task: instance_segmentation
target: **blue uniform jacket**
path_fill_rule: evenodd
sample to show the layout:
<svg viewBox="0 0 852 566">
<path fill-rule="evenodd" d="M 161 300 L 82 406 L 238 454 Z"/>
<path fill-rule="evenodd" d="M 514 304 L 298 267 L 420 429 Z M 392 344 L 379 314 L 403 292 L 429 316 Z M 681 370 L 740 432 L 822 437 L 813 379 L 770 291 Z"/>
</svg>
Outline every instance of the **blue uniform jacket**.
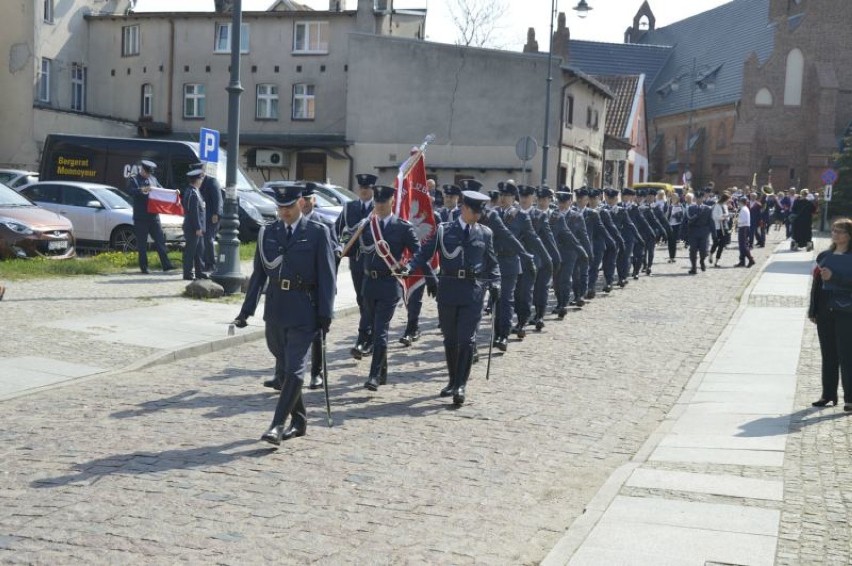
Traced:
<svg viewBox="0 0 852 566">
<path fill-rule="evenodd" d="M 189 186 L 184 192 L 186 198 L 183 202 L 184 211 L 183 228 L 184 232 L 194 233 L 198 230 L 204 231 L 206 227 L 205 203 L 199 191 L 193 187 Z"/>
<path fill-rule="evenodd" d="M 708 237 L 715 231 L 715 224 L 712 218 L 712 209 L 704 204 L 693 204 L 688 207 L 686 212 L 687 232 L 689 239 Z"/>
<path fill-rule="evenodd" d="M 523 260 L 526 266 L 534 266 L 534 262 L 532 257 L 505 224 L 499 212 L 494 209 L 487 209 L 480 217 L 479 223 L 490 228 L 493 234 L 493 243 L 496 256 L 506 258 L 519 257 Z"/>
<path fill-rule="evenodd" d="M 624 240 L 614 221 L 612 209 L 606 205 L 602 205 L 598 210 L 599 214 L 612 243 L 611 246 L 617 246 L 619 250 L 624 248 L 625 244 Z"/>
<path fill-rule="evenodd" d="M 630 215 L 629 208 L 624 202 L 612 208 L 613 219 L 617 228 L 620 230 L 626 246 L 631 246 L 637 241 L 642 239 L 641 234 Z"/>
<path fill-rule="evenodd" d="M 587 254 L 581 242 L 569 227 L 564 214 L 557 210 L 550 211 L 550 219 L 551 231 L 557 245 L 561 250 L 561 255 L 565 255 L 575 253 L 581 255 Z"/>
<path fill-rule="evenodd" d="M 149 213 L 147 209 L 149 195 L 143 193 L 141 189 L 147 186 L 156 187 L 161 186 L 156 178 L 152 174 L 146 179 L 137 174 L 128 178 L 126 187 L 126 191 L 133 201 L 133 221 L 149 219 L 157 215 Z"/>
<path fill-rule="evenodd" d="M 530 212 L 530 216 L 533 226 L 535 232 L 542 244 L 547 255 L 551 259 L 551 265 L 560 263 L 561 259 L 550 224 L 550 211 L 543 211 L 534 207 Z"/>
<path fill-rule="evenodd" d="M 667 233 L 670 228 L 666 214 L 664 208 L 659 206 L 653 206 L 649 208 L 651 208 L 655 218 L 658 222 L 663 230 Z"/>
<path fill-rule="evenodd" d="M 640 212 L 650 228 L 654 236 L 654 239 L 665 236 L 666 232 L 662 225 L 658 221 L 651 207 L 643 204 L 639 206 Z"/>
<path fill-rule="evenodd" d="M 421 250 L 412 263 L 413 270 L 419 267 L 429 270 L 431 279 L 436 278 L 428 266 L 430 258 L 437 252 L 439 256 L 440 266 L 440 278 L 438 282 L 438 302 L 443 305 L 461 305 L 481 303 L 485 289 L 500 286 L 500 271 L 493 244 L 493 233 L 489 228 L 478 223 L 471 227 L 469 239 L 465 240 L 463 227 L 460 221 L 456 220 L 440 224 L 436 233 L 425 242 Z"/>
<path fill-rule="evenodd" d="M 456 219 L 461 209 L 458 207 L 451 209 L 443 207 L 437 210 L 437 214 L 441 222 L 449 222 Z"/>
<path fill-rule="evenodd" d="M 572 207 L 565 212 L 564 215 L 568 228 L 573 232 L 584 248 L 590 259 L 593 254 L 592 244 L 586 222 L 582 212 L 577 207 Z"/>
<path fill-rule="evenodd" d="M 598 211 L 587 206 L 582 211 L 583 217 L 587 227 L 589 238 L 593 245 L 597 245 L 601 249 L 608 247 L 615 247 L 615 242 L 609 234 Z"/>
<path fill-rule="evenodd" d="M 200 193 L 205 203 L 206 209 L 205 213 L 207 222 L 212 223 L 211 217 L 216 215 L 220 220 L 223 214 L 223 195 L 221 187 L 218 181 L 213 177 L 205 177 L 200 188 Z"/>
<path fill-rule="evenodd" d="M 402 295 L 402 290 L 396 278 L 392 276 L 390 269 L 378 252 L 369 223 L 362 232 L 359 239 L 360 253 L 363 259 L 363 268 L 365 276 L 364 296 L 370 298 L 386 297 L 399 299 Z M 415 257 L 420 250 L 420 244 L 417 238 L 413 227 L 409 222 L 392 215 L 387 225 L 381 227 L 381 238 L 387 242 L 392 258 L 401 264 L 403 252 L 407 250 Z"/>
<path fill-rule="evenodd" d="M 288 242 L 286 234 L 286 225 L 280 220 L 261 228 L 252 273 L 241 312 L 242 317 L 254 315 L 264 285 L 269 282 L 266 294 L 264 320 L 286 328 L 303 328 L 311 332 L 317 328 L 317 317 L 332 318 L 336 284 L 336 266 L 331 244 L 331 236 L 324 225 L 310 220 L 302 216 Z"/>
<path fill-rule="evenodd" d="M 337 236 L 335 228 L 335 223 L 326 217 L 319 214 L 316 210 L 312 210 L 310 214 L 307 215 L 308 220 L 317 222 L 324 225 L 328 229 L 331 240 L 332 249 L 335 255 L 339 254 L 342 250 L 342 247 Z"/>
<path fill-rule="evenodd" d="M 362 201 L 358 199 L 346 203 L 336 221 L 334 231 L 337 239 L 343 247 L 346 245 L 356 230 L 361 221 L 368 217 L 372 210 L 373 206 L 372 200 L 367 207 L 366 214 L 362 213 Z M 358 259 L 358 245 L 353 245 L 347 256 L 357 261 Z"/>
<path fill-rule="evenodd" d="M 646 241 L 651 240 L 655 240 L 656 236 L 652 227 L 648 222 L 646 217 L 642 212 L 641 207 L 635 204 L 633 204 L 627 209 L 631 219 L 638 230 L 642 240 Z"/>
</svg>

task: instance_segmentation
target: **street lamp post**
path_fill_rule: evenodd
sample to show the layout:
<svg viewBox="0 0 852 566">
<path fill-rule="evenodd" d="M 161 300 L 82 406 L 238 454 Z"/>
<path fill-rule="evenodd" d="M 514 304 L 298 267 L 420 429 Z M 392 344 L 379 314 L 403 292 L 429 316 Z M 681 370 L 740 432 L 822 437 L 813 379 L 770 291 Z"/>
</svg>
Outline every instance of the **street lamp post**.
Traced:
<svg viewBox="0 0 852 566">
<path fill-rule="evenodd" d="M 224 288 L 225 294 L 233 294 L 241 291 L 244 278 L 241 272 L 239 249 L 240 245 L 239 234 L 238 205 L 236 183 L 237 161 L 239 153 L 240 115 L 240 97 L 243 91 L 240 81 L 240 58 L 242 11 L 242 0 L 234 0 L 231 29 L 231 73 L 229 85 L 226 90 L 229 94 L 228 119 L 228 136 L 226 170 L 226 186 L 221 229 L 219 241 L 220 253 L 212 279 Z"/>
</svg>

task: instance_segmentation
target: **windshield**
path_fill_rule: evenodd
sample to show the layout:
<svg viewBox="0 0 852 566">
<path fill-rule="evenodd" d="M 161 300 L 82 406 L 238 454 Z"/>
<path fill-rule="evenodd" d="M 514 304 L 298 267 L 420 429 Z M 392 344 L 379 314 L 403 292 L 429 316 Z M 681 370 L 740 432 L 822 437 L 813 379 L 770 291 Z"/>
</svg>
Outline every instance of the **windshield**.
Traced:
<svg viewBox="0 0 852 566">
<path fill-rule="evenodd" d="M 250 190 L 256 190 L 256 186 L 243 172 L 239 167 L 237 167 L 236 176 L 236 185 L 238 189 L 243 191 Z M 217 164 L 216 178 L 224 188 L 226 182 L 226 159 L 225 152 L 220 152 L 219 156 L 219 160 Z"/>
<path fill-rule="evenodd" d="M 341 206 L 336 203 L 334 203 L 329 200 L 324 196 L 316 193 L 314 193 L 315 200 L 317 208 L 325 208 Z"/>
<path fill-rule="evenodd" d="M 115 209 L 130 209 L 129 200 L 126 196 L 123 197 L 121 192 L 117 189 L 113 188 L 102 188 L 100 189 L 92 189 L 92 191 L 108 208 Z"/>
<path fill-rule="evenodd" d="M 4 184 L 0 184 L 0 206 L 8 207 L 35 206 L 29 200 Z"/>
</svg>

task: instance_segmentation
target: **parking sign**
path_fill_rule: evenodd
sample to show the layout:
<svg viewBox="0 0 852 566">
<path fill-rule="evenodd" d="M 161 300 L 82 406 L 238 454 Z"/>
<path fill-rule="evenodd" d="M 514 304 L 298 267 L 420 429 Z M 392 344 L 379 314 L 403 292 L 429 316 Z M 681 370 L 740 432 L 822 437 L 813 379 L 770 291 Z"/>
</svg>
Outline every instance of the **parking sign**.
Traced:
<svg viewBox="0 0 852 566">
<path fill-rule="evenodd" d="M 219 143 L 220 135 L 218 131 L 213 129 L 201 128 L 200 133 L 200 160 L 207 162 L 218 162 L 219 148 Z"/>
</svg>

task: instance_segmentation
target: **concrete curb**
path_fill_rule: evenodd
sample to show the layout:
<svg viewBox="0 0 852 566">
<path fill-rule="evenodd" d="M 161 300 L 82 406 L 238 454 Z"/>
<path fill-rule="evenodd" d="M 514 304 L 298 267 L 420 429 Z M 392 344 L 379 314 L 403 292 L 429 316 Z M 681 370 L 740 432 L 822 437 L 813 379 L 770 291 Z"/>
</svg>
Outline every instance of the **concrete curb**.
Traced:
<svg viewBox="0 0 852 566">
<path fill-rule="evenodd" d="M 722 347 L 730 336 L 748 306 L 751 293 L 773 257 L 783 248 L 789 246 L 786 240 L 779 243 L 767 261 L 747 279 L 739 304 L 728 323 L 722 331 L 685 386 L 680 396 L 664 419 L 628 463 L 622 465 L 610 475 L 584 510 L 583 514 L 576 518 L 562 537 L 542 561 L 540 566 L 563 566 L 567 564 L 595 527 L 633 472 L 647 461 L 664 437 L 669 433 L 692 399 Z"/>
<path fill-rule="evenodd" d="M 40 387 L 29 389 L 4 396 L 0 396 L 0 402 L 35 394 L 52 389 L 79 383 L 94 379 L 117 376 L 126 373 L 167 364 L 177 361 L 188 359 L 238 346 L 261 339 L 265 338 L 265 329 L 261 326 L 251 325 L 249 330 L 237 330 L 236 335 L 190 345 L 172 350 L 157 352 L 133 362 L 123 367 L 69 379 Z M 359 311 L 358 306 L 350 306 L 335 312 L 335 320 L 339 320 Z"/>
</svg>

